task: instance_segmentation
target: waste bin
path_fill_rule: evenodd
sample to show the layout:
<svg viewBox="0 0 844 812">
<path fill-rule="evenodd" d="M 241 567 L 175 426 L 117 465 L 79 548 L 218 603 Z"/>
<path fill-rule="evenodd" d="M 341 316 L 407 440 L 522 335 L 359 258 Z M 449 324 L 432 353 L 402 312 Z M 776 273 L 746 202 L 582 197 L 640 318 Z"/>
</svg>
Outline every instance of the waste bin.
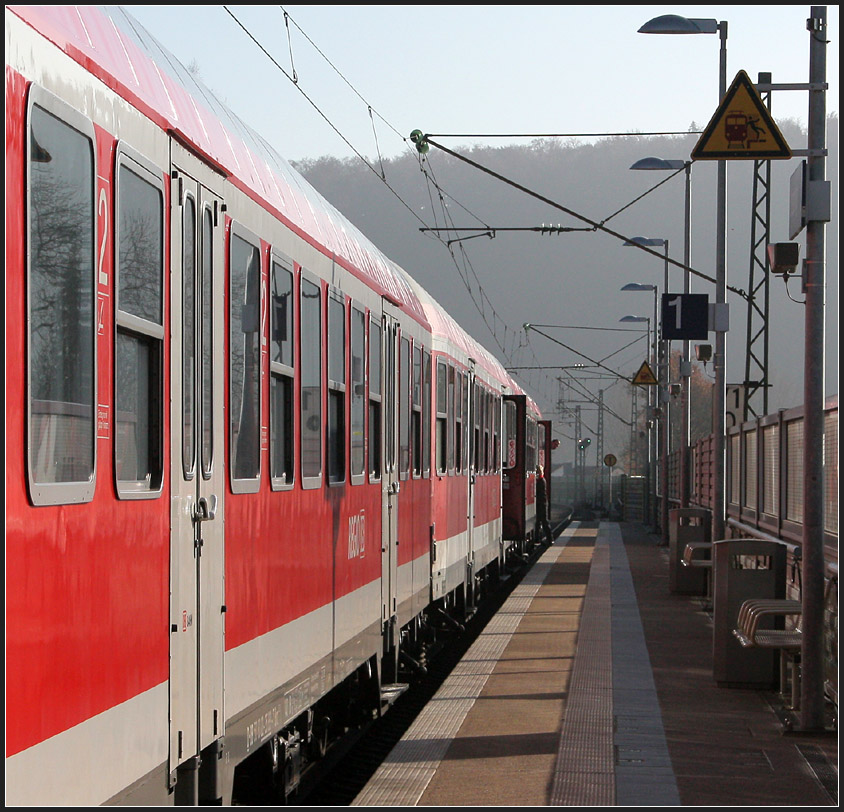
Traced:
<svg viewBox="0 0 844 812">
<path fill-rule="evenodd" d="M 669 510 L 669 589 L 671 593 L 689 595 L 705 595 L 707 591 L 707 568 L 699 566 L 685 566 L 683 562 L 685 546 L 689 543 L 711 543 L 711 510 L 696 508 L 685 508 Z"/>
<path fill-rule="evenodd" d="M 713 664 L 714 678 L 719 685 L 774 686 L 779 678 L 777 650 L 762 648 L 743 648 L 733 633 L 737 623 L 739 609 L 744 601 L 752 598 L 783 599 L 785 594 L 787 546 L 782 542 L 753 539 L 728 539 L 714 542 L 712 546 L 713 560 Z M 774 620 L 769 619 L 772 628 Z"/>
</svg>

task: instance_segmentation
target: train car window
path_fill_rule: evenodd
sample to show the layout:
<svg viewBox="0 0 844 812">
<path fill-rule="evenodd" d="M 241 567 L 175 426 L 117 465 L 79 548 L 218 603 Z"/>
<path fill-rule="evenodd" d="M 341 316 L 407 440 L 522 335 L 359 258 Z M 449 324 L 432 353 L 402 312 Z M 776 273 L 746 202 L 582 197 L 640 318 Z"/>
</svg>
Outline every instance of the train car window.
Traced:
<svg viewBox="0 0 844 812">
<path fill-rule="evenodd" d="M 486 393 L 481 384 L 478 388 L 478 416 L 477 420 L 478 428 L 478 465 L 477 472 L 483 474 L 486 470 L 486 456 L 485 433 L 486 409 Z"/>
<path fill-rule="evenodd" d="M 471 430 L 469 424 L 471 416 L 470 401 L 470 395 L 471 387 L 469 375 L 467 374 L 463 376 L 462 383 L 461 399 L 463 412 L 463 429 L 462 452 L 462 467 L 464 471 L 469 471 L 469 449 L 471 434 Z"/>
<path fill-rule="evenodd" d="M 382 378 L 381 373 L 382 335 L 380 323 L 377 318 L 371 318 L 369 336 L 369 398 L 368 464 L 370 481 L 377 481 L 381 479 L 382 459 L 381 409 L 382 405 Z"/>
<path fill-rule="evenodd" d="M 273 256 L 270 283 L 270 468 L 272 487 L 276 489 L 291 488 L 295 479 L 294 458 L 294 337 L 293 270 L 292 262 L 286 257 Z"/>
<path fill-rule="evenodd" d="M 484 409 L 484 471 L 488 474 L 491 470 L 491 431 L 492 409 L 492 398 L 490 392 L 484 391 L 483 395 Z"/>
<path fill-rule="evenodd" d="M 346 309 L 343 297 L 339 292 L 332 292 L 328 298 L 328 423 L 327 446 L 327 470 L 329 483 L 339 483 L 345 481 L 346 429 L 346 336 Z"/>
<path fill-rule="evenodd" d="M 27 404 L 29 496 L 35 505 L 86 502 L 93 498 L 95 475 L 96 389 L 95 185 L 96 181 L 93 128 L 89 121 L 35 85 L 29 99 L 27 157 L 27 230 L 28 400 Z"/>
<path fill-rule="evenodd" d="M 163 192 L 160 176 L 146 169 L 122 151 L 118 156 L 115 248 L 116 294 L 116 332 L 114 356 L 114 466 L 118 495 L 122 498 L 140 498 L 160 495 L 163 478 L 163 311 L 164 215 Z"/>
<path fill-rule="evenodd" d="M 422 395 L 423 387 L 422 350 L 420 346 L 413 346 L 413 367 L 411 427 L 411 443 L 413 476 L 418 477 L 422 475 Z"/>
<path fill-rule="evenodd" d="M 506 450 L 506 455 L 504 459 L 504 467 L 508 469 L 515 468 L 517 461 L 517 412 L 516 403 L 511 400 L 506 400 L 504 404 L 504 446 Z"/>
<path fill-rule="evenodd" d="M 304 489 L 321 486 L 322 462 L 322 369 L 321 357 L 322 339 L 322 300 L 320 284 L 311 281 L 303 276 L 301 282 L 300 327 L 300 388 L 301 464 Z"/>
<path fill-rule="evenodd" d="M 259 489 L 261 416 L 260 381 L 261 278 L 260 255 L 256 240 L 252 242 L 233 232 L 231 239 L 230 268 L 230 405 L 230 446 L 232 489 L 235 493 L 255 492 Z"/>
<path fill-rule="evenodd" d="M 422 423 L 423 437 L 422 441 L 423 451 L 423 477 L 430 477 L 431 453 L 431 418 L 432 372 L 431 357 L 429 351 L 423 351 L 424 360 L 423 364 L 424 386 L 423 400 Z"/>
<path fill-rule="evenodd" d="M 463 451 L 464 425 L 463 426 L 464 410 L 463 398 L 464 374 L 457 370 L 456 375 L 455 386 L 456 396 L 454 426 L 455 434 L 454 438 L 455 448 L 455 472 L 462 473 Z"/>
<path fill-rule="evenodd" d="M 448 370 L 445 362 L 437 361 L 436 407 L 436 472 L 441 475 L 447 472 L 447 445 L 448 383 Z"/>
<path fill-rule="evenodd" d="M 485 389 L 483 394 L 484 400 L 484 453 L 485 457 L 484 461 L 484 465 L 486 473 L 492 473 L 492 429 L 491 431 L 493 417 L 492 410 L 492 393 Z"/>
<path fill-rule="evenodd" d="M 402 337 L 400 347 L 400 362 L 399 391 L 397 401 L 399 412 L 399 471 L 402 479 L 407 479 L 410 469 L 410 422 L 409 417 L 410 405 L 411 383 L 410 345 L 408 338 Z"/>
<path fill-rule="evenodd" d="M 353 306 L 351 310 L 351 351 L 350 440 L 350 472 L 352 484 L 360 484 L 363 480 L 365 472 L 365 411 L 366 407 L 365 378 L 365 357 L 366 317 L 363 311 Z"/>
</svg>

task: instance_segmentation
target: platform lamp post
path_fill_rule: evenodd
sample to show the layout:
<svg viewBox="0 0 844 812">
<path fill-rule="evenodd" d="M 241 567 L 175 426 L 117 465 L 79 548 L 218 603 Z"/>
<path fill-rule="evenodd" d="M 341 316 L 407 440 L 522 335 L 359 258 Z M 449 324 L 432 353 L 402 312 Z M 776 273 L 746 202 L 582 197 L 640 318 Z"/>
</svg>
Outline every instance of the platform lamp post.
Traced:
<svg viewBox="0 0 844 812">
<path fill-rule="evenodd" d="M 656 358 L 657 367 L 656 374 L 659 382 L 657 404 L 661 418 L 657 420 L 660 467 L 660 489 L 662 493 L 660 516 L 660 531 L 664 543 L 668 544 L 669 495 L 668 491 L 669 413 L 669 399 L 668 394 L 670 343 L 663 340 L 657 341 L 657 334 L 661 333 L 657 316 L 657 303 L 658 293 L 655 286 L 645 286 L 646 291 L 652 287 L 654 291 L 654 345 L 659 348 Z M 623 244 L 629 246 L 665 247 L 663 294 L 669 292 L 669 239 L 634 237 Z M 621 290 L 639 290 L 644 288 L 633 282 L 633 287 L 625 286 Z"/>
<path fill-rule="evenodd" d="M 691 373 L 690 340 L 682 341 L 682 359 L 680 367 L 681 387 L 680 454 L 680 502 L 682 508 L 689 508 L 691 489 L 689 459 L 690 437 L 690 411 Z M 630 168 L 631 170 L 658 171 L 685 170 L 684 229 L 684 269 L 683 291 L 685 295 L 691 292 L 691 275 L 689 269 L 691 265 L 691 173 L 692 161 L 648 157 L 635 162 Z"/>
<path fill-rule="evenodd" d="M 726 527 L 725 461 L 726 355 L 726 331 L 719 328 L 716 332 L 716 341 L 714 361 L 715 382 L 713 424 L 715 469 L 714 473 L 715 485 L 712 522 L 713 539 L 724 539 Z M 688 34 L 720 34 L 719 69 L 719 104 L 727 92 L 727 48 L 728 22 L 711 19 L 688 18 L 670 14 L 653 18 L 638 29 L 639 33 L 683 35 Z M 718 160 L 717 165 L 716 243 L 716 309 L 726 310 L 726 160 Z"/>
<path fill-rule="evenodd" d="M 646 453 L 646 480 L 644 514 L 651 525 L 656 526 L 655 517 L 652 510 L 655 505 L 655 497 L 652 493 L 654 484 L 653 477 L 653 445 L 652 441 L 653 435 L 649 426 Z M 627 315 L 618 320 L 623 323 L 647 323 L 647 345 L 652 353 L 652 363 L 656 364 L 656 331 L 654 331 L 654 344 L 651 344 L 650 334 L 651 320 L 648 316 Z M 637 285 L 639 283 L 630 283 L 621 290 L 645 290 L 653 288 L 656 292 L 656 286 Z M 648 399 L 648 406 L 652 405 L 651 391 L 649 386 Z"/>
</svg>

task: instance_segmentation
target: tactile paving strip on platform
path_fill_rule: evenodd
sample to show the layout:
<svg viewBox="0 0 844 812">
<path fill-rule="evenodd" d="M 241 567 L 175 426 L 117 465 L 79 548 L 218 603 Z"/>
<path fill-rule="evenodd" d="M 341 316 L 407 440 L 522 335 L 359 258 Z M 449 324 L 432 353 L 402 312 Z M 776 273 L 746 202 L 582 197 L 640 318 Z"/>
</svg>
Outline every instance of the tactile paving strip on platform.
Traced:
<svg viewBox="0 0 844 812">
<path fill-rule="evenodd" d="M 611 615 L 609 561 L 609 547 L 599 534 L 595 544 L 577 642 L 577 650 L 571 676 L 556 765 L 549 805 L 584 806 L 600 806 L 613 805 L 615 800 L 614 781 L 611 640 Z"/>
<path fill-rule="evenodd" d="M 508 598 L 425 709 L 414 722 L 351 805 L 375 805 L 414 806 L 421 797 L 490 676 L 572 532 L 570 527 L 553 545 L 547 549 Z"/>
</svg>

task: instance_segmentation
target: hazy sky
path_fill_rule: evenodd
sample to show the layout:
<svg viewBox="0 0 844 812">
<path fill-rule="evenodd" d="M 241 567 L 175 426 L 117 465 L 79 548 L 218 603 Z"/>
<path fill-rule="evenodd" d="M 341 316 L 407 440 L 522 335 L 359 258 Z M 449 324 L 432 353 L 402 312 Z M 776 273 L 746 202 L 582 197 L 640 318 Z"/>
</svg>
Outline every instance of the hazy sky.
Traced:
<svg viewBox="0 0 844 812">
<path fill-rule="evenodd" d="M 407 137 L 414 128 L 433 134 L 479 135 L 482 142 L 500 143 L 490 135 L 687 131 L 693 123 L 702 129 L 718 107 L 718 35 L 660 36 L 637 34 L 637 29 L 651 18 L 667 13 L 729 21 L 727 84 L 743 69 L 754 82 L 760 71 L 771 72 L 776 83 L 808 82 L 809 36 L 805 26 L 809 5 L 728 6 L 410 5 L 173 6 L 166 5 L 126 7 L 183 62 L 196 64 L 203 81 L 290 160 L 331 156 L 393 157 L 407 147 Z M 838 111 L 838 6 L 828 6 L 828 112 Z M 772 115 L 806 120 L 808 95 L 804 90 L 775 92 Z M 468 138 L 449 139 L 450 145 L 471 143 Z"/>
</svg>

